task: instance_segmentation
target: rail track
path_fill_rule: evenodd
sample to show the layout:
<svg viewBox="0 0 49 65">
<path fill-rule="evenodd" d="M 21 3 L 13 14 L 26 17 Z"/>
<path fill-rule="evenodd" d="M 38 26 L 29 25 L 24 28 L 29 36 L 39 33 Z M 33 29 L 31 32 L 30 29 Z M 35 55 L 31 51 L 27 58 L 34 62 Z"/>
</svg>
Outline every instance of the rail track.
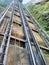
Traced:
<svg viewBox="0 0 49 65">
<path fill-rule="evenodd" d="M 10 5 L 8 6 L 7 7 L 4 11 L 4 12 L 1 13 L 0 18 L 0 65 L 48 65 L 49 63 L 47 59 L 43 54 L 43 50 L 47 52 L 49 55 L 49 37 L 47 35 L 41 28 L 35 20 L 33 17 L 32 19 L 32 17 L 28 11 L 23 5 L 23 4 L 18 1 L 15 3 L 15 1 L 12 1 Z"/>
</svg>

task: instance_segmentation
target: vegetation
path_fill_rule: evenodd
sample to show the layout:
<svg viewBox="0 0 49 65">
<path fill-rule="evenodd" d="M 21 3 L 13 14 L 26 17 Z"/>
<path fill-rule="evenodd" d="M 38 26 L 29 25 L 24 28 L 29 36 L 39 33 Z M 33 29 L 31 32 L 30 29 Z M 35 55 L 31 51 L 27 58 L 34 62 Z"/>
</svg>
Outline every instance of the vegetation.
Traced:
<svg viewBox="0 0 49 65">
<path fill-rule="evenodd" d="M 4 10 L 4 9 L 5 8 L 0 6 L 0 13 Z"/>
<path fill-rule="evenodd" d="M 10 2 L 13 0 L 0 0 L 0 6 L 5 7 L 10 4 Z"/>
<path fill-rule="evenodd" d="M 0 14 L 7 6 L 8 5 L 9 5 L 12 0 L 0 0 Z"/>
<path fill-rule="evenodd" d="M 49 2 L 44 2 L 46 3 L 42 3 L 38 5 L 34 5 L 32 4 L 28 6 L 28 8 L 31 13 L 39 23 L 44 30 L 49 34 Z"/>
</svg>

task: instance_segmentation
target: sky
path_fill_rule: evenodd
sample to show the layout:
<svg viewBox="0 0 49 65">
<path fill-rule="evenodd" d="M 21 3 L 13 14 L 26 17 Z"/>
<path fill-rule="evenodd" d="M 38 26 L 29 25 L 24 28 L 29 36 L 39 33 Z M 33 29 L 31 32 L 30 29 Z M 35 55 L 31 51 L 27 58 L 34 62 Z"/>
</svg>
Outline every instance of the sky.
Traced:
<svg viewBox="0 0 49 65">
<path fill-rule="evenodd" d="M 32 1 L 30 0 L 23 0 L 23 2 L 24 4 L 30 1 Z M 37 2 L 42 0 L 32 0 L 33 1 L 31 2 Z"/>
<path fill-rule="evenodd" d="M 30 1 L 31 0 L 23 0 L 23 2 L 24 4 Z"/>
</svg>

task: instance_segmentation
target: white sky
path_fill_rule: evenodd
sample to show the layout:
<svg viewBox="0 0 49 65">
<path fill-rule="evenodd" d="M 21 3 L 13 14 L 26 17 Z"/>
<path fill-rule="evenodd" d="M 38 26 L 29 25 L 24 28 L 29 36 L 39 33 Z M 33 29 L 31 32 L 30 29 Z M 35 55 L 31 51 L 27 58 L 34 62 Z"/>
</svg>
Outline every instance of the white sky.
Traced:
<svg viewBox="0 0 49 65">
<path fill-rule="evenodd" d="M 23 2 L 24 4 L 30 1 L 32 1 L 30 0 L 23 0 Z M 32 0 L 33 1 L 31 2 L 37 2 L 42 0 Z"/>
<path fill-rule="evenodd" d="M 30 1 L 31 0 L 23 0 L 23 2 L 24 4 Z"/>
</svg>

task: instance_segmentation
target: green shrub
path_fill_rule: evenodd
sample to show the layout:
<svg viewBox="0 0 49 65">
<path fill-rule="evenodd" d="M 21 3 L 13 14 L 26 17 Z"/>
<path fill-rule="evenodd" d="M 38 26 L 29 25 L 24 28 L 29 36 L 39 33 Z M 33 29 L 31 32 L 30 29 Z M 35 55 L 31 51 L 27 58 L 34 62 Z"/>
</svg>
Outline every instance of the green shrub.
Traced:
<svg viewBox="0 0 49 65">
<path fill-rule="evenodd" d="M 39 23 L 45 31 L 49 34 L 49 2 L 44 2 L 46 3 L 43 3 L 39 5 L 29 5 L 28 7 L 29 11 L 33 14 L 31 15 L 35 17 L 35 18 Z"/>
</svg>

